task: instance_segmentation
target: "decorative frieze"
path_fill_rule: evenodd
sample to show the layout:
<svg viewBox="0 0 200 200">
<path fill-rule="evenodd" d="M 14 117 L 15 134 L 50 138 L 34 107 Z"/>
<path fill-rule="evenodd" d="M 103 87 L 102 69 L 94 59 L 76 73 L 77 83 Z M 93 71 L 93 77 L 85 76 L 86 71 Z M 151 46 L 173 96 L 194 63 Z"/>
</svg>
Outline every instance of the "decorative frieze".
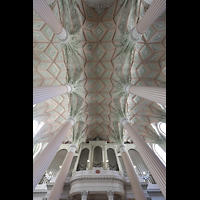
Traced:
<svg viewBox="0 0 200 200">
<path fill-rule="evenodd" d="M 113 177 L 103 176 L 99 177 L 101 176 L 89 176 L 87 177 L 77 177 L 70 180 L 70 184 L 71 184 L 77 181 L 93 180 L 99 180 L 97 181 L 102 180 L 110 180 L 111 181 L 116 180 L 120 181 L 124 184 L 125 184 L 125 180 L 124 180 L 121 178 Z"/>
</svg>

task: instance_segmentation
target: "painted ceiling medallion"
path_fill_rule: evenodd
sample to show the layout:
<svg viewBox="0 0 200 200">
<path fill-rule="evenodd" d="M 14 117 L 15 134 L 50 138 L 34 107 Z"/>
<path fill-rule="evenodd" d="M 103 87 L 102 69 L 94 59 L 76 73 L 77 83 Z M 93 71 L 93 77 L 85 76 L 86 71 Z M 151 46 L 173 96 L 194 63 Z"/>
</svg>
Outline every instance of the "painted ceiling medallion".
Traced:
<svg viewBox="0 0 200 200">
<path fill-rule="evenodd" d="M 97 13 L 99 14 L 106 8 L 110 7 L 116 0 L 84 0 L 85 3 L 90 7 L 94 8 Z"/>
</svg>

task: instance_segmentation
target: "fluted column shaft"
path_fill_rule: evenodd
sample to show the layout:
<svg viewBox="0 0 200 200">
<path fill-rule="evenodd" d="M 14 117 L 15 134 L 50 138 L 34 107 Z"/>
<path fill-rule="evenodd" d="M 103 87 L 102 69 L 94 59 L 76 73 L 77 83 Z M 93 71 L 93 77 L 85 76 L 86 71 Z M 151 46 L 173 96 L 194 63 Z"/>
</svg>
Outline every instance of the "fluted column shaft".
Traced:
<svg viewBox="0 0 200 200">
<path fill-rule="evenodd" d="M 58 149 L 62 142 L 65 138 L 67 134 L 72 126 L 72 124 L 68 122 L 60 129 L 60 130 L 51 140 L 45 148 L 36 158 L 33 163 L 33 191 L 42 177 L 46 170 L 49 165 L 53 159 Z"/>
<path fill-rule="evenodd" d="M 135 199 L 136 200 L 146 200 L 146 197 L 142 188 L 140 184 L 139 180 L 135 171 L 132 163 L 129 156 L 127 151 L 126 150 L 124 146 L 123 148 L 123 152 L 121 152 L 121 154 L 126 170 L 131 186 Z"/>
<path fill-rule="evenodd" d="M 36 104 L 47 100 L 63 94 L 68 92 L 68 87 L 64 85 L 59 85 L 57 86 L 48 86 L 34 87 L 33 90 L 33 104 Z"/>
<path fill-rule="evenodd" d="M 128 93 L 139 96 L 146 99 L 154 102 L 159 103 L 163 105 L 166 105 L 166 88 L 164 87 L 160 87 L 144 86 L 135 86 L 131 85 L 129 89 L 129 91 Z"/>
<path fill-rule="evenodd" d="M 46 1 L 47 0 L 33 0 L 33 10 L 36 11 L 36 12 L 43 20 L 52 30 L 54 33 L 58 34 L 62 32 L 62 26 L 58 19 L 56 17 Z"/>
<path fill-rule="evenodd" d="M 148 9 L 142 18 L 138 23 L 136 27 L 138 33 L 143 34 L 157 19 L 166 9 L 166 0 L 153 0 L 153 1 Z"/>
<path fill-rule="evenodd" d="M 48 200 L 59 200 L 61 194 L 64 186 L 65 181 L 67 177 L 72 160 L 76 149 L 78 148 L 74 147 L 70 147 L 68 152 L 66 157 L 64 161 L 61 169 L 57 177 L 53 187 L 48 198 Z M 72 151 L 70 148 L 73 148 Z"/>
<path fill-rule="evenodd" d="M 142 158 L 149 170 L 159 187 L 164 197 L 166 198 L 166 168 L 160 160 L 156 155 L 150 148 L 144 140 L 137 132 L 134 127 L 131 123 L 127 122 L 124 126 L 130 136 Z"/>
</svg>

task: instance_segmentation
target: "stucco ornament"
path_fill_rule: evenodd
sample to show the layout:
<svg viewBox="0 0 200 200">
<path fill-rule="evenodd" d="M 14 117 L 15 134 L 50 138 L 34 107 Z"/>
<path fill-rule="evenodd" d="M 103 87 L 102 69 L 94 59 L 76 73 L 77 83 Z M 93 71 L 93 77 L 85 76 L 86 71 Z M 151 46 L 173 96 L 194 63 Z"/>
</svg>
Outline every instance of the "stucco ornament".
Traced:
<svg viewBox="0 0 200 200">
<path fill-rule="evenodd" d="M 90 7 L 94 8 L 96 12 L 100 14 L 104 9 L 109 7 L 117 0 L 94 0 L 96 1 L 92 0 L 84 0 L 85 3 Z"/>
</svg>

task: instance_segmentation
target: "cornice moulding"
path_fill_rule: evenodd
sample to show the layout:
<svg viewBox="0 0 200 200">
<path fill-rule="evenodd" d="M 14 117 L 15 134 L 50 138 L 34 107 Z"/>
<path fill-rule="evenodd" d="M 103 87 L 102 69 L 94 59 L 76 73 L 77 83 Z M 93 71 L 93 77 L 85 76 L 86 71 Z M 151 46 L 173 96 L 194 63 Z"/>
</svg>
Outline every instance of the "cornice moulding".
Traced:
<svg viewBox="0 0 200 200">
<path fill-rule="evenodd" d="M 33 191 L 33 193 L 47 193 L 47 191 Z"/>
<path fill-rule="evenodd" d="M 103 176 L 99 177 L 97 176 L 93 176 L 91 177 L 78 177 L 71 180 L 70 179 L 70 184 L 76 181 L 89 180 L 116 180 L 121 181 L 124 185 L 125 182 L 126 181 L 121 178 L 113 177 Z"/>
<path fill-rule="evenodd" d="M 147 193 L 161 193 L 161 190 L 148 190 L 147 188 Z"/>
</svg>

